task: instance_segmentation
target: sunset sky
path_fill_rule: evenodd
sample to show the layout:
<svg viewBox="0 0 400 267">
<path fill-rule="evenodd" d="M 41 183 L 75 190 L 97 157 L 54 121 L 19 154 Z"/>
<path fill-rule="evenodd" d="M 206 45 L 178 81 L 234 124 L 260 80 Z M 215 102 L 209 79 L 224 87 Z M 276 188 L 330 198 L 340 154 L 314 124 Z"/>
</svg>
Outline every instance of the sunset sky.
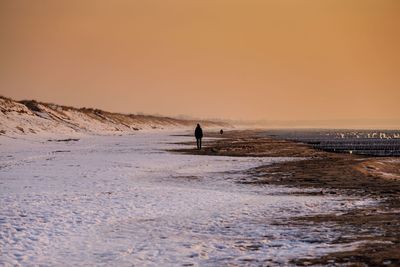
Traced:
<svg viewBox="0 0 400 267">
<path fill-rule="evenodd" d="M 45 0 L 0 0 L 0 94 L 17 100 L 30 99 L 80 107 L 95 107 L 107 110 L 130 113 L 140 112 L 167 115 L 186 115 L 204 118 L 257 119 L 280 120 L 400 119 L 400 0 L 240 0 L 144 0 L 140 1 L 126 0 L 67 0 L 63 1 Z"/>
</svg>

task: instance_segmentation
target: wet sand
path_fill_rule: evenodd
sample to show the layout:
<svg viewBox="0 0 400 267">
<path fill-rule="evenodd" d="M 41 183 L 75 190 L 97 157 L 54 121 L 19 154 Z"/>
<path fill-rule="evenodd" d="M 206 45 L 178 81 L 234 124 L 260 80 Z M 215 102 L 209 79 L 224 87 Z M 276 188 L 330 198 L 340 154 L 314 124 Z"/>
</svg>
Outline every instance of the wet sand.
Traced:
<svg viewBox="0 0 400 267">
<path fill-rule="evenodd" d="M 264 166 L 249 170 L 253 179 L 237 181 L 241 183 L 252 184 L 266 184 L 281 185 L 299 188 L 315 188 L 310 194 L 345 194 L 355 197 L 368 197 L 377 201 L 375 205 L 363 209 L 351 210 L 339 215 L 326 215 L 307 217 L 299 217 L 290 223 L 303 225 L 312 224 L 330 224 L 340 226 L 341 236 L 334 243 L 360 242 L 359 248 L 353 251 L 331 253 L 322 257 L 311 259 L 297 259 L 293 263 L 297 265 L 340 265 L 345 264 L 351 266 L 400 266 L 400 158 L 382 157 L 371 157 L 346 154 L 332 153 L 316 150 L 304 144 L 261 136 L 258 131 L 233 131 L 224 133 L 222 136 L 216 133 L 207 133 L 206 137 L 215 137 L 216 139 L 204 142 L 204 148 L 200 151 L 193 149 L 174 150 L 174 152 L 203 155 L 228 156 L 244 157 L 248 156 L 271 157 L 299 157 L 299 161 L 287 162 Z M 299 194 L 308 194 L 303 191 L 299 190 Z"/>
</svg>

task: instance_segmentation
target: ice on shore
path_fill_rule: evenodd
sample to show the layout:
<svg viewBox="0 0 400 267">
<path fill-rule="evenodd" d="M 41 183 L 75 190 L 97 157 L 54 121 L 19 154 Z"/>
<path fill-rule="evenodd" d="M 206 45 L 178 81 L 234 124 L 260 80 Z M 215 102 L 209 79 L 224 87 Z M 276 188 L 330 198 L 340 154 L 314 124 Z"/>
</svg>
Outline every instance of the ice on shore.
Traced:
<svg viewBox="0 0 400 267">
<path fill-rule="evenodd" d="M 179 146 L 173 142 L 192 140 L 186 137 L 169 135 L 165 133 L 139 133 L 131 136 L 100 136 L 82 137 L 79 141 L 61 142 L 51 142 L 39 138 L 26 140 L 0 137 L 0 265 L 12 266 L 16 265 L 79 266 L 108 265 L 121 266 L 143 265 L 150 266 L 239 264 L 257 265 L 263 263 L 287 264 L 293 258 L 318 255 L 339 249 L 349 249 L 349 245 L 334 246 L 329 244 L 338 234 L 332 227 L 298 226 L 288 224 L 293 216 L 340 211 L 366 203 L 337 196 L 300 196 L 275 194 L 292 190 L 284 187 L 244 185 L 234 181 L 246 174 L 242 171 L 265 164 L 292 159 L 284 158 L 251 158 L 200 156 L 173 154 L 163 150 Z"/>
</svg>

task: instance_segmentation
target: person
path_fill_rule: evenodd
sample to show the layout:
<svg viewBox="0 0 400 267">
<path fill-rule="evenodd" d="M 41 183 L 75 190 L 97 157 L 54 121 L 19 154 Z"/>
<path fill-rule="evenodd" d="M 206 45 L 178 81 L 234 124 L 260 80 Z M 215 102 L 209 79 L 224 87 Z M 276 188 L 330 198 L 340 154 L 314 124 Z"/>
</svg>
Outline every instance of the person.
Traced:
<svg viewBox="0 0 400 267">
<path fill-rule="evenodd" d="M 221 136 L 223 133 L 223 129 L 221 129 L 220 132 Z"/>
<path fill-rule="evenodd" d="M 201 127 L 200 124 L 197 124 L 197 126 L 195 130 L 195 136 L 197 144 L 197 149 L 200 150 L 201 148 L 201 140 L 203 136 L 203 132 Z"/>
</svg>

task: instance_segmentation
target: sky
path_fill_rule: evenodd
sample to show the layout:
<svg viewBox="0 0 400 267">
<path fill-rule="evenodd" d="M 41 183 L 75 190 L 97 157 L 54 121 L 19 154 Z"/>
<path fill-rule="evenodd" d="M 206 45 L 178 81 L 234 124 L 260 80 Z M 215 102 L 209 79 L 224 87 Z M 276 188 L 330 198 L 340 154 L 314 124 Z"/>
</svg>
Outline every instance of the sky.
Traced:
<svg viewBox="0 0 400 267">
<path fill-rule="evenodd" d="M 17 100 L 32 99 L 79 107 L 94 107 L 117 112 L 159 114 L 171 116 L 182 115 L 203 118 L 217 118 L 251 120 L 343 120 L 351 119 L 384 120 L 400 119 L 400 1 L 396 0 L 185 0 L 112 0 L 36 0 L 0 0 L 0 94 Z"/>
</svg>

